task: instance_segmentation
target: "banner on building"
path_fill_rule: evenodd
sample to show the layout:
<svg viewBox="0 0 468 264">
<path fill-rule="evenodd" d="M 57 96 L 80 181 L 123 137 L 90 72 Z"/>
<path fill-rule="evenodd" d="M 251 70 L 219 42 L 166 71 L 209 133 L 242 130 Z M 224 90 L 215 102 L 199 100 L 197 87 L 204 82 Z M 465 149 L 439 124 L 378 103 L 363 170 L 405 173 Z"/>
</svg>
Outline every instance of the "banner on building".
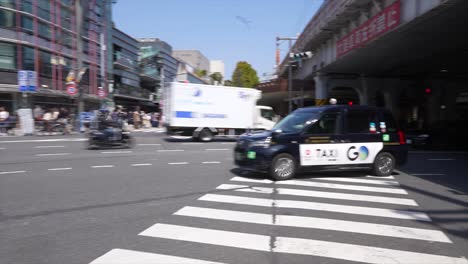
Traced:
<svg viewBox="0 0 468 264">
<path fill-rule="evenodd" d="M 369 42 L 377 38 L 383 34 L 397 27 L 400 23 L 400 13 L 401 7 L 400 0 L 399 0 L 394 3 L 383 10 L 368 20 L 363 24 L 355 29 L 353 31 L 337 41 L 336 48 L 336 58 L 340 57 L 355 49 L 360 47 Z"/>
</svg>

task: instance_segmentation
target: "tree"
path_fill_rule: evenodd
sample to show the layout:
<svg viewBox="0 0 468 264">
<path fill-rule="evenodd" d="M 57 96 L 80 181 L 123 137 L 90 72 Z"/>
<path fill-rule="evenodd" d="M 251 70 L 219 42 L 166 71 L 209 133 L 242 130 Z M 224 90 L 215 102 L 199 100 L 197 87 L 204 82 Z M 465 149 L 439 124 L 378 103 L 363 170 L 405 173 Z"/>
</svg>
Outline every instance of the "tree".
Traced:
<svg viewBox="0 0 468 264">
<path fill-rule="evenodd" d="M 207 75 L 207 71 L 205 70 L 200 69 L 196 69 L 195 72 L 196 75 L 201 78 L 206 76 Z"/>
<path fill-rule="evenodd" d="M 233 82 L 230 80 L 225 80 L 224 82 L 224 86 L 234 86 Z"/>
<path fill-rule="evenodd" d="M 257 72 L 253 69 L 251 65 L 245 61 L 241 61 L 237 63 L 235 71 L 233 73 L 232 78 L 232 82 L 234 86 L 241 87 L 253 88 L 254 87 L 259 83 L 259 79 L 257 75 Z"/>
<path fill-rule="evenodd" d="M 218 84 L 220 84 L 222 82 L 223 78 L 222 74 L 219 72 L 215 72 L 209 75 L 211 76 L 209 76 L 213 81 L 213 83 Z"/>
</svg>

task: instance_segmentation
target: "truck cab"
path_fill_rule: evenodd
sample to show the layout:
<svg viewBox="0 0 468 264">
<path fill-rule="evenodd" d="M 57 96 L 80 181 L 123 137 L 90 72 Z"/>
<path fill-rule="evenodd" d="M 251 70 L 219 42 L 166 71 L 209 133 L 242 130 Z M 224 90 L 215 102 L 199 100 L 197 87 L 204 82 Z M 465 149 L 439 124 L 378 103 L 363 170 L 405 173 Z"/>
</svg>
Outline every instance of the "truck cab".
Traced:
<svg viewBox="0 0 468 264">
<path fill-rule="evenodd" d="M 273 108 L 269 106 L 265 106 L 257 105 L 256 108 L 257 112 L 256 110 L 254 121 L 254 129 L 259 130 L 269 130 L 274 127 L 274 126 L 279 120 L 279 116 L 274 112 Z"/>
<path fill-rule="evenodd" d="M 403 132 L 399 130 L 390 111 L 381 108 L 364 106 L 331 105 L 327 106 L 300 108 L 290 114 L 275 125 L 272 130 L 259 133 L 245 134 L 238 139 L 234 152 L 235 164 L 242 168 L 268 173 L 275 180 L 285 180 L 294 177 L 297 171 L 334 170 L 349 170 L 356 169 L 369 171 L 378 176 L 389 176 L 397 166 L 405 163 L 407 158 L 407 149 L 406 142 Z"/>
</svg>

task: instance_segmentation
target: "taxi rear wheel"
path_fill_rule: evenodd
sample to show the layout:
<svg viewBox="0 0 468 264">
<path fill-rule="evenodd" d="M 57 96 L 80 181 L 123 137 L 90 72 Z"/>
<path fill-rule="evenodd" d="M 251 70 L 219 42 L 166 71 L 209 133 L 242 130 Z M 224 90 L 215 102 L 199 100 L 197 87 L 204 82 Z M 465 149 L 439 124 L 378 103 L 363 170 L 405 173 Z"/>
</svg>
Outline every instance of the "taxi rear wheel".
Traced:
<svg viewBox="0 0 468 264">
<path fill-rule="evenodd" d="M 391 154 L 387 152 L 383 152 L 379 154 L 376 156 L 373 166 L 373 174 L 377 176 L 389 176 L 392 174 L 395 167 L 395 157 Z"/>
<path fill-rule="evenodd" d="M 273 179 L 278 181 L 281 180 L 285 180 L 293 178 L 296 172 L 296 161 L 291 155 L 284 153 L 278 155 L 273 159 L 272 164 L 270 168 L 270 175 Z"/>
</svg>

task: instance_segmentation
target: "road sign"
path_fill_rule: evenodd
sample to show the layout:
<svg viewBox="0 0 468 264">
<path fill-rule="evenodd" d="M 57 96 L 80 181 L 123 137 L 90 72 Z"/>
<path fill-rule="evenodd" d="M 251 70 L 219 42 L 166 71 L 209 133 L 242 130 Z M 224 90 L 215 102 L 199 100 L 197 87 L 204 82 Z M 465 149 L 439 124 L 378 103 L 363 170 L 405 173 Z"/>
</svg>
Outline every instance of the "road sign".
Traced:
<svg viewBox="0 0 468 264">
<path fill-rule="evenodd" d="M 33 92 L 36 91 L 37 85 L 37 73 L 34 71 L 29 71 L 27 72 L 28 78 L 28 90 Z"/>
<path fill-rule="evenodd" d="M 19 91 L 23 92 L 32 91 L 36 91 L 37 87 L 37 74 L 35 71 L 31 71 L 21 70 L 19 71 L 18 72 L 18 79 Z"/>
<path fill-rule="evenodd" d="M 66 89 L 67 93 L 71 95 L 75 95 L 77 93 L 77 89 L 76 84 L 75 82 L 67 82 L 66 85 Z"/>
<path fill-rule="evenodd" d="M 19 91 L 23 92 L 28 91 L 28 76 L 27 71 L 20 70 L 19 72 L 18 70 L 18 79 Z"/>
<path fill-rule="evenodd" d="M 99 89 L 98 92 L 98 96 L 101 97 L 105 97 L 106 96 L 106 92 L 102 89 Z"/>
</svg>

